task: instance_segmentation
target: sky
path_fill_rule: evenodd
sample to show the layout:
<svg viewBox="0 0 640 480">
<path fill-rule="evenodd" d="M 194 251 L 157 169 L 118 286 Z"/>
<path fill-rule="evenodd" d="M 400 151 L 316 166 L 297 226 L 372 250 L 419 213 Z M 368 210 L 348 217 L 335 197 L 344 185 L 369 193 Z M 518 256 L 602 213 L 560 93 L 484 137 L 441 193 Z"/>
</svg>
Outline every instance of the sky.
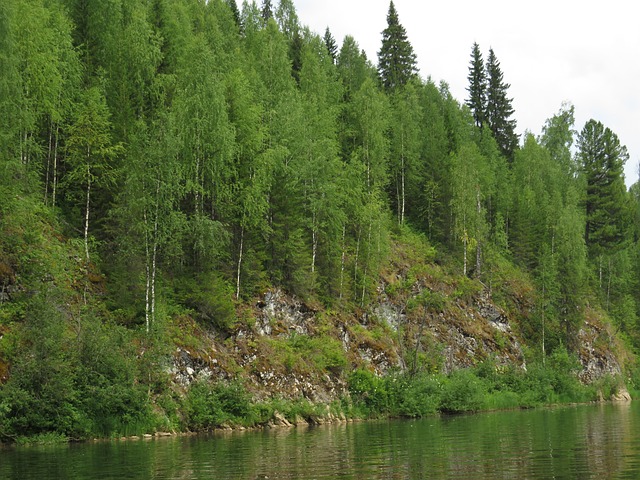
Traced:
<svg viewBox="0 0 640 480">
<path fill-rule="evenodd" d="M 396 9 L 416 54 L 421 78 L 447 82 L 454 97 L 462 103 L 467 98 L 468 72 L 473 42 L 478 42 L 485 61 L 492 47 L 501 66 L 505 82 L 511 85 L 508 92 L 513 101 L 518 134 L 529 131 L 538 136 L 546 120 L 558 112 L 565 101 L 574 105 L 576 121 L 574 128 L 579 132 L 588 120 L 593 118 L 611 129 L 628 148 L 629 158 L 624 169 L 628 187 L 637 181 L 640 158 L 640 27 L 635 3 L 628 0 L 539 0 L 535 2 L 516 2 L 512 0 L 442 0 L 429 2 L 417 0 L 394 0 Z M 346 35 L 352 35 L 372 62 L 376 65 L 390 0 L 293 0 L 301 23 L 320 35 L 329 27 L 339 46 Z"/>
</svg>

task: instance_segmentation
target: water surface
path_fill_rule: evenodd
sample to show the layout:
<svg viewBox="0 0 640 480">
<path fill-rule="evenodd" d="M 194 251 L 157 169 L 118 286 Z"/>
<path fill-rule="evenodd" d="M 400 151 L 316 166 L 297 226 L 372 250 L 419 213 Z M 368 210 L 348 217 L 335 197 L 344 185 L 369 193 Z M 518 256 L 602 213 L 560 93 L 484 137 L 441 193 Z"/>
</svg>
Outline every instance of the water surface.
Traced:
<svg viewBox="0 0 640 480">
<path fill-rule="evenodd" d="M 640 478 L 640 404 L 626 405 L 596 405 L 438 417 L 421 420 L 354 423 L 307 428 L 279 429 L 133 441 L 119 441 L 39 447 L 20 447 L 0 450 L 0 479 L 316 479 L 331 478 L 354 479 L 581 479 Z"/>
</svg>

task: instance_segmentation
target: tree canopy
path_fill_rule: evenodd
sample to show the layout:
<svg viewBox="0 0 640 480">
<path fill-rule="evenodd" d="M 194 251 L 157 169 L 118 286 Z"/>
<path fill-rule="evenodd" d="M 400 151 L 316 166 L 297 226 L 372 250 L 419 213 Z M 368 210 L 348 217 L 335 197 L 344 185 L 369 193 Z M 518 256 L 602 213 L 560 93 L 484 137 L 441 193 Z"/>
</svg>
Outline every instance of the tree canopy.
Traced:
<svg viewBox="0 0 640 480">
<path fill-rule="evenodd" d="M 385 90 L 390 91 L 405 85 L 409 82 L 409 80 L 417 75 L 417 64 L 416 57 L 412 46 L 407 37 L 406 31 L 400 22 L 394 3 L 391 0 L 387 17 L 387 26 L 382 33 L 382 45 L 378 55 L 378 71 Z"/>
<path fill-rule="evenodd" d="M 598 307 L 635 348 L 640 346 L 637 314 L 640 310 L 640 185 L 626 191 L 622 167 L 630 156 L 619 137 L 597 120 L 589 120 L 576 135 L 574 107 L 566 104 L 544 124 L 540 137 L 525 133 L 520 146 L 510 91 L 493 48 L 484 62 L 478 43 L 472 46 L 466 101 L 456 100 L 447 84 L 419 77 L 416 56 L 392 1 L 375 66 L 351 35 L 337 43 L 328 27 L 322 36 L 302 24 L 291 0 L 244 1 L 240 10 L 234 0 L 4 0 L 0 2 L 0 340 L 0 435 L 50 432 L 55 424 L 70 438 L 119 434 L 153 414 L 150 402 L 174 403 L 166 381 L 166 362 L 183 339 L 184 324 L 230 349 L 249 351 L 251 342 L 228 346 L 231 337 L 252 327 L 260 295 L 279 288 L 317 308 L 345 312 L 374 324 L 366 308 L 388 287 L 407 294 L 422 286 L 413 274 L 422 267 L 446 292 L 446 301 L 456 305 L 486 296 L 522 307 L 519 327 L 527 341 L 545 344 L 543 358 L 556 347 L 576 350 L 583 321 Z M 377 343 L 387 328 L 377 324 L 364 343 Z M 503 294 L 514 285 L 528 285 L 520 297 Z M 418 307 L 435 309 L 439 300 L 429 295 Z M 340 334 L 358 334 L 364 327 L 352 322 Z M 393 336 L 412 338 L 417 334 L 400 326 Z M 418 263 L 406 252 L 421 244 Z M 263 342 L 264 351 L 274 351 L 274 344 Z M 308 329 L 334 328 L 328 322 Z M 403 270 L 402 281 L 390 269 Z"/>
</svg>

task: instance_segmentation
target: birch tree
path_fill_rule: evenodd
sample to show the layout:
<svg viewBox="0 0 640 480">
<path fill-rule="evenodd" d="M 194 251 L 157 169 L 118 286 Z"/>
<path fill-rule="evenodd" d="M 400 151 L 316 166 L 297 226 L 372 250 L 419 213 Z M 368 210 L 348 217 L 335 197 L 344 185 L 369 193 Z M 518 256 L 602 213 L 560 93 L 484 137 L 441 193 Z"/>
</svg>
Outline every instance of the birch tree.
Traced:
<svg viewBox="0 0 640 480">
<path fill-rule="evenodd" d="M 475 251 L 475 268 L 474 273 L 478 278 L 481 274 L 482 258 L 482 247 L 487 238 L 488 230 L 486 219 L 486 211 L 483 204 L 484 198 L 484 187 L 483 183 L 489 176 L 489 170 L 486 159 L 482 156 L 477 146 L 472 142 L 461 147 L 459 152 L 452 159 L 452 194 L 451 207 L 455 218 L 454 231 L 458 240 L 462 243 L 463 251 L 463 266 L 462 273 L 466 276 L 470 274 L 468 255 L 469 251 Z"/>
<path fill-rule="evenodd" d="M 65 177 L 65 183 L 68 187 L 80 186 L 84 189 L 83 222 L 83 237 L 86 265 L 90 263 L 90 224 L 92 217 L 91 206 L 91 199 L 95 189 L 110 186 L 114 181 L 112 161 L 122 149 L 121 145 L 112 143 L 110 116 L 103 93 L 98 86 L 87 89 L 84 93 L 81 102 L 74 116 L 72 124 L 69 128 L 66 146 L 69 170 Z"/>
<path fill-rule="evenodd" d="M 423 121 L 421 108 L 417 91 L 418 86 L 410 82 L 405 86 L 396 90 L 391 98 L 391 108 L 393 116 L 391 123 L 391 139 L 390 174 L 392 181 L 390 190 L 391 198 L 395 200 L 396 217 L 399 224 L 403 225 L 407 216 L 407 210 L 416 205 L 419 192 L 420 180 L 418 176 L 421 145 L 420 127 Z"/>
</svg>

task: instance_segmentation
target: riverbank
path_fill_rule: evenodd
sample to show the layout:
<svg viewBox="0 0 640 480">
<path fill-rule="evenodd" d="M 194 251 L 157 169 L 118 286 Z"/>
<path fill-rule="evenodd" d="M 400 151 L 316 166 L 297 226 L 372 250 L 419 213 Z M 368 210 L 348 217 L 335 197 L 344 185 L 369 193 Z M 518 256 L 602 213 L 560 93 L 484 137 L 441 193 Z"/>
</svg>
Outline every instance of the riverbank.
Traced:
<svg viewBox="0 0 640 480">
<path fill-rule="evenodd" d="M 13 442 L 20 445 L 30 445 L 60 443 L 77 440 L 99 441 L 104 440 L 132 441 L 149 440 L 179 435 L 193 435 L 209 431 L 232 431 L 298 427 L 392 418 L 423 418 L 431 416 L 533 408 L 549 406 L 624 401 L 631 397 L 620 377 L 604 377 L 588 386 L 579 381 L 576 361 L 565 352 L 559 351 L 550 357 L 544 366 L 532 363 L 526 371 L 518 368 L 500 368 L 492 361 L 486 361 L 473 368 L 457 370 L 448 375 L 423 373 L 413 375 L 398 372 L 379 377 L 368 370 L 360 369 L 351 373 L 347 378 L 348 392 L 338 400 L 328 403 L 316 403 L 304 398 L 289 400 L 278 398 L 255 401 L 245 386 L 238 382 L 220 383 L 197 382 L 190 386 L 180 403 L 174 405 L 172 418 L 156 415 L 152 423 L 138 426 L 139 430 L 123 435 L 73 439 L 60 435 L 51 434 L 12 438 Z"/>
</svg>

